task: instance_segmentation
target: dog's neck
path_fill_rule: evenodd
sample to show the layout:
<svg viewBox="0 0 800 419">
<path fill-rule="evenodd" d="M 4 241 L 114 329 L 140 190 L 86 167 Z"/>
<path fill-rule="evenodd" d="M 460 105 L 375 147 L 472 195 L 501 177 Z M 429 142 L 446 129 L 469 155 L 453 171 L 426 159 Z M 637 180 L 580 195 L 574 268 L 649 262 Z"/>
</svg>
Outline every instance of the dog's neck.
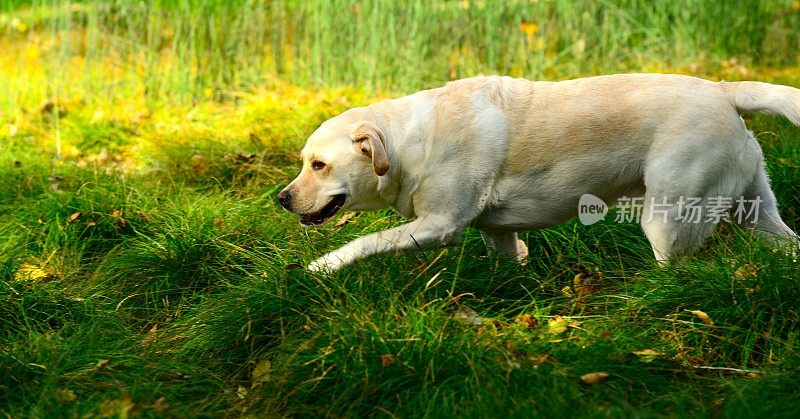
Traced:
<svg viewBox="0 0 800 419">
<path fill-rule="evenodd" d="M 404 218 L 413 218 L 415 214 L 412 197 L 418 186 L 418 175 L 407 168 L 420 166 L 408 163 L 408 153 L 402 154 L 397 150 L 402 148 L 407 151 L 411 148 L 415 148 L 414 143 L 420 140 L 421 124 L 428 122 L 428 114 L 412 106 L 413 102 L 408 97 L 381 101 L 366 107 L 368 119 L 375 124 L 383 131 L 385 144 L 390 164 L 390 171 L 378 179 L 378 194 L 389 206 L 395 208 Z M 424 159 L 424 148 L 420 148 L 418 154 L 409 156 L 413 159 Z"/>
</svg>

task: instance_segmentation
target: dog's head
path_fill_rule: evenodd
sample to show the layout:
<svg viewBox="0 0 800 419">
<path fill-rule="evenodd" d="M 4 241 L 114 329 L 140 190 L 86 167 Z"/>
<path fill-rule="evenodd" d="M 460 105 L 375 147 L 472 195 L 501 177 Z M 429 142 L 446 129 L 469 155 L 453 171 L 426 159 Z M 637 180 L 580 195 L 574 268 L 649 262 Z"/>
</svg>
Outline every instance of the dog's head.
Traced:
<svg viewBox="0 0 800 419">
<path fill-rule="evenodd" d="M 322 224 L 343 209 L 354 209 L 363 210 L 383 208 L 387 206 L 378 193 L 379 177 L 386 175 L 389 170 L 389 160 L 383 132 L 373 123 L 366 121 L 353 122 L 341 117 L 336 117 L 324 123 L 310 136 L 301 152 L 303 166 L 298 177 L 279 193 L 278 197 L 282 206 L 289 211 L 299 214 L 301 224 L 306 225 Z"/>
</svg>

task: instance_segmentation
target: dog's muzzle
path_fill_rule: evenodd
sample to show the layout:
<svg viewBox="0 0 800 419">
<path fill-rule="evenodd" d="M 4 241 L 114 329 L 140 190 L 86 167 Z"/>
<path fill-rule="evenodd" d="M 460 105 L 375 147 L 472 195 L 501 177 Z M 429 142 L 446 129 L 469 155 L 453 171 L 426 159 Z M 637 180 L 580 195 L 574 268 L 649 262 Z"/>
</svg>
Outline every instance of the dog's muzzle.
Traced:
<svg viewBox="0 0 800 419">
<path fill-rule="evenodd" d="M 344 205 L 346 199 L 346 195 L 340 194 L 332 197 L 331 201 L 323 207 L 320 211 L 310 214 L 300 214 L 300 223 L 304 225 L 317 225 L 322 224 L 341 210 Z"/>
</svg>

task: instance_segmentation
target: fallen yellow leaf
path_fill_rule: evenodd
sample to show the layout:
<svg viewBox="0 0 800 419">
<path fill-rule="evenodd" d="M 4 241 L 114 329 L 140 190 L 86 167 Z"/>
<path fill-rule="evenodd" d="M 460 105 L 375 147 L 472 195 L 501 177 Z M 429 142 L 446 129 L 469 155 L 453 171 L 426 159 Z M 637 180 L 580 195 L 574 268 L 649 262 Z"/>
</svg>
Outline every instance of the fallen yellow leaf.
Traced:
<svg viewBox="0 0 800 419">
<path fill-rule="evenodd" d="M 516 317 L 515 322 L 522 325 L 526 328 L 532 328 L 538 326 L 539 322 L 536 318 L 528 314 L 524 314 Z"/>
<path fill-rule="evenodd" d="M 271 370 L 271 362 L 265 358 L 258 362 L 253 370 L 251 374 L 252 378 L 252 387 L 256 387 L 262 383 L 268 381 L 270 377 L 269 374 Z"/>
<path fill-rule="evenodd" d="M 714 326 L 714 323 L 706 313 L 702 311 L 698 310 L 685 310 L 696 316 L 704 323 L 710 326 Z"/>
<path fill-rule="evenodd" d="M 659 357 L 664 356 L 664 353 L 656 350 L 650 349 L 646 349 L 638 351 L 634 351 L 633 354 L 637 355 L 642 362 L 648 363 L 653 361 Z"/>
<path fill-rule="evenodd" d="M 557 315 L 549 320 L 548 323 L 547 333 L 552 334 L 558 334 L 562 333 L 567 330 L 568 326 L 567 320 L 560 316 L 561 315 Z"/>
<path fill-rule="evenodd" d="M 533 355 L 528 357 L 528 360 L 535 364 L 535 365 L 539 365 L 549 361 L 551 359 L 548 354 L 542 354 L 538 355 Z"/>
<path fill-rule="evenodd" d="M 72 390 L 68 389 L 57 389 L 55 395 L 56 395 L 56 399 L 59 403 L 64 404 L 71 403 L 77 400 L 77 398 L 75 394 Z"/>
<path fill-rule="evenodd" d="M 609 379 L 609 374 L 602 372 L 594 372 L 585 374 L 580 377 L 583 383 L 590 385 L 602 383 Z"/>
<path fill-rule="evenodd" d="M 598 291 L 602 277 L 602 273 L 578 273 L 573 279 L 572 290 L 577 297 L 586 297 L 590 296 Z"/>
<path fill-rule="evenodd" d="M 209 164 L 203 155 L 195 154 L 191 158 L 190 166 L 195 174 L 195 175 L 199 176 L 203 176 L 207 172 L 209 168 Z"/>
<path fill-rule="evenodd" d="M 750 279 L 756 277 L 757 273 L 759 269 L 758 266 L 748 263 L 738 268 L 734 273 L 734 275 L 737 279 L 742 280 Z"/>
<path fill-rule="evenodd" d="M 148 332 L 146 336 L 142 339 L 141 343 L 144 344 L 148 344 L 156 341 L 157 339 L 157 335 L 158 329 L 157 324 L 156 324 L 152 326 L 152 327 Z"/>
<path fill-rule="evenodd" d="M 110 417 L 127 418 L 131 417 L 130 413 L 137 407 L 130 396 L 127 396 L 120 399 L 108 400 L 103 401 L 100 407 L 100 417 Z"/>
<path fill-rule="evenodd" d="M 67 218 L 67 222 L 73 222 L 77 220 L 83 214 L 79 211 L 72 214 Z"/>
<path fill-rule="evenodd" d="M 335 223 L 335 227 L 342 227 L 348 223 L 357 213 L 355 212 L 349 212 L 344 215 Z"/>
<path fill-rule="evenodd" d="M 383 367 L 387 367 L 393 363 L 394 363 L 396 356 L 391 354 L 385 354 L 380 356 L 380 360 L 382 368 Z"/>
<path fill-rule="evenodd" d="M 161 398 L 157 399 L 153 405 L 153 408 L 156 412 L 163 413 L 167 411 L 169 407 L 169 403 L 167 401 L 165 397 L 159 397 Z"/>
</svg>

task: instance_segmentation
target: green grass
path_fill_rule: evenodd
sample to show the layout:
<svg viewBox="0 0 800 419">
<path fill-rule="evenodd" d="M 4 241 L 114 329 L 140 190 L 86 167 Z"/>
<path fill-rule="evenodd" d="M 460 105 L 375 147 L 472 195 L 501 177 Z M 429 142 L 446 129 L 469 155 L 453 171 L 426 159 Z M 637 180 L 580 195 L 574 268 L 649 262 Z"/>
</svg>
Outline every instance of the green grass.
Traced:
<svg viewBox="0 0 800 419">
<path fill-rule="evenodd" d="M 186 173 L 177 179 L 170 170 L 127 175 L 50 159 L 37 153 L 3 154 L 2 254 L 0 261 L 0 409 L 10 416 L 119 415 L 135 412 L 148 416 L 307 415 L 491 416 L 497 414 L 563 416 L 793 416 L 800 413 L 793 384 L 800 367 L 800 292 L 797 261 L 768 249 L 737 229 L 717 234 L 700 254 L 669 269 L 657 269 L 638 225 L 600 225 L 585 227 L 576 223 L 523 235 L 533 257 L 524 269 L 488 258 L 476 232 L 468 231 L 459 247 L 368 259 L 330 276 L 309 273 L 300 268 L 313 258 L 357 236 L 401 221 L 391 213 L 361 214 L 343 228 L 300 229 L 295 218 L 275 205 L 274 195 L 289 177 L 252 165 L 201 180 Z M 784 120 L 760 116 L 751 123 L 759 136 L 776 139 L 762 141 L 787 221 L 797 229 L 797 174 L 782 167 L 796 164 L 800 134 Z M 589 295 L 574 287 L 573 276 L 592 273 L 602 278 Z M 482 316 L 482 325 L 463 324 L 453 314 L 466 305 Z M 597 371 L 609 373 L 609 382 L 592 386 L 581 384 L 580 375 Z M 565 316 L 574 327 L 553 335 L 548 323 L 555 315 Z M 647 363 L 633 353 L 649 348 L 664 354 Z M 686 310 L 704 310 L 716 324 L 708 326 Z M 527 313 L 540 324 L 527 328 L 514 319 Z M 253 370 L 268 360 L 267 373 L 254 379 Z M 699 368 L 708 366 L 757 371 L 751 373 Z M 276 151 L 268 147 L 257 160 Z M 175 154 L 165 153 L 166 167 Z M 217 155 L 218 165 L 230 163 Z M 182 156 L 187 162 L 196 149 Z"/>
<path fill-rule="evenodd" d="M 800 398 L 795 390 L 800 369 L 800 266 L 791 256 L 776 252 L 735 227 L 725 225 L 698 253 L 667 268 L 657 268 L 640 227 L 629 224 L 566 225 L 522 234 L 530 249 L 530 264 L 521 267 L 488 257 L 477 232 L 469 229 L 458 247 L 369 258 L 328 276 L 305 271 L 306 263 L 358 236 L 403 222 L 393 211 L 359 214 L 343 227 L 299 228 L 296 216 L 281 210 L 274 196 L 298 171 L 297 153 L 307 135 L 322 121 L 352 106 L 484 71 L 557 79 L 604 72 L 669 70 L 717 78 L 750 78 L 798 86 L 798 13 L 789 2 L 608 2 L 509 2 L 490 8 L 491 2 L 380 2 L 336 2 L 156 2 L 145 8 L 121 1 L 57 2 L 7 2 L 0 6 L 0 274 L 0 414 L 9 417 L 274 417 L 278 416 L 517 417 L 800 417 Z M 747 117 L 761 144 L 783 217 L 795 231 L 800 230 L 800 129 L 775 116 Z M 607 382 L 587 386 L 579 377 L 592 371 L 610 374 Z M 520 22 L 537 22 L 530 46 Z M 460 320 L 459 314 L 473 309 L 480 322 Z M 714 324 L 705 323 L 695 310 L 704 311 Z M 229 31 L 219 30 L 223 22 L 236 22 Z"/>
</svg>

